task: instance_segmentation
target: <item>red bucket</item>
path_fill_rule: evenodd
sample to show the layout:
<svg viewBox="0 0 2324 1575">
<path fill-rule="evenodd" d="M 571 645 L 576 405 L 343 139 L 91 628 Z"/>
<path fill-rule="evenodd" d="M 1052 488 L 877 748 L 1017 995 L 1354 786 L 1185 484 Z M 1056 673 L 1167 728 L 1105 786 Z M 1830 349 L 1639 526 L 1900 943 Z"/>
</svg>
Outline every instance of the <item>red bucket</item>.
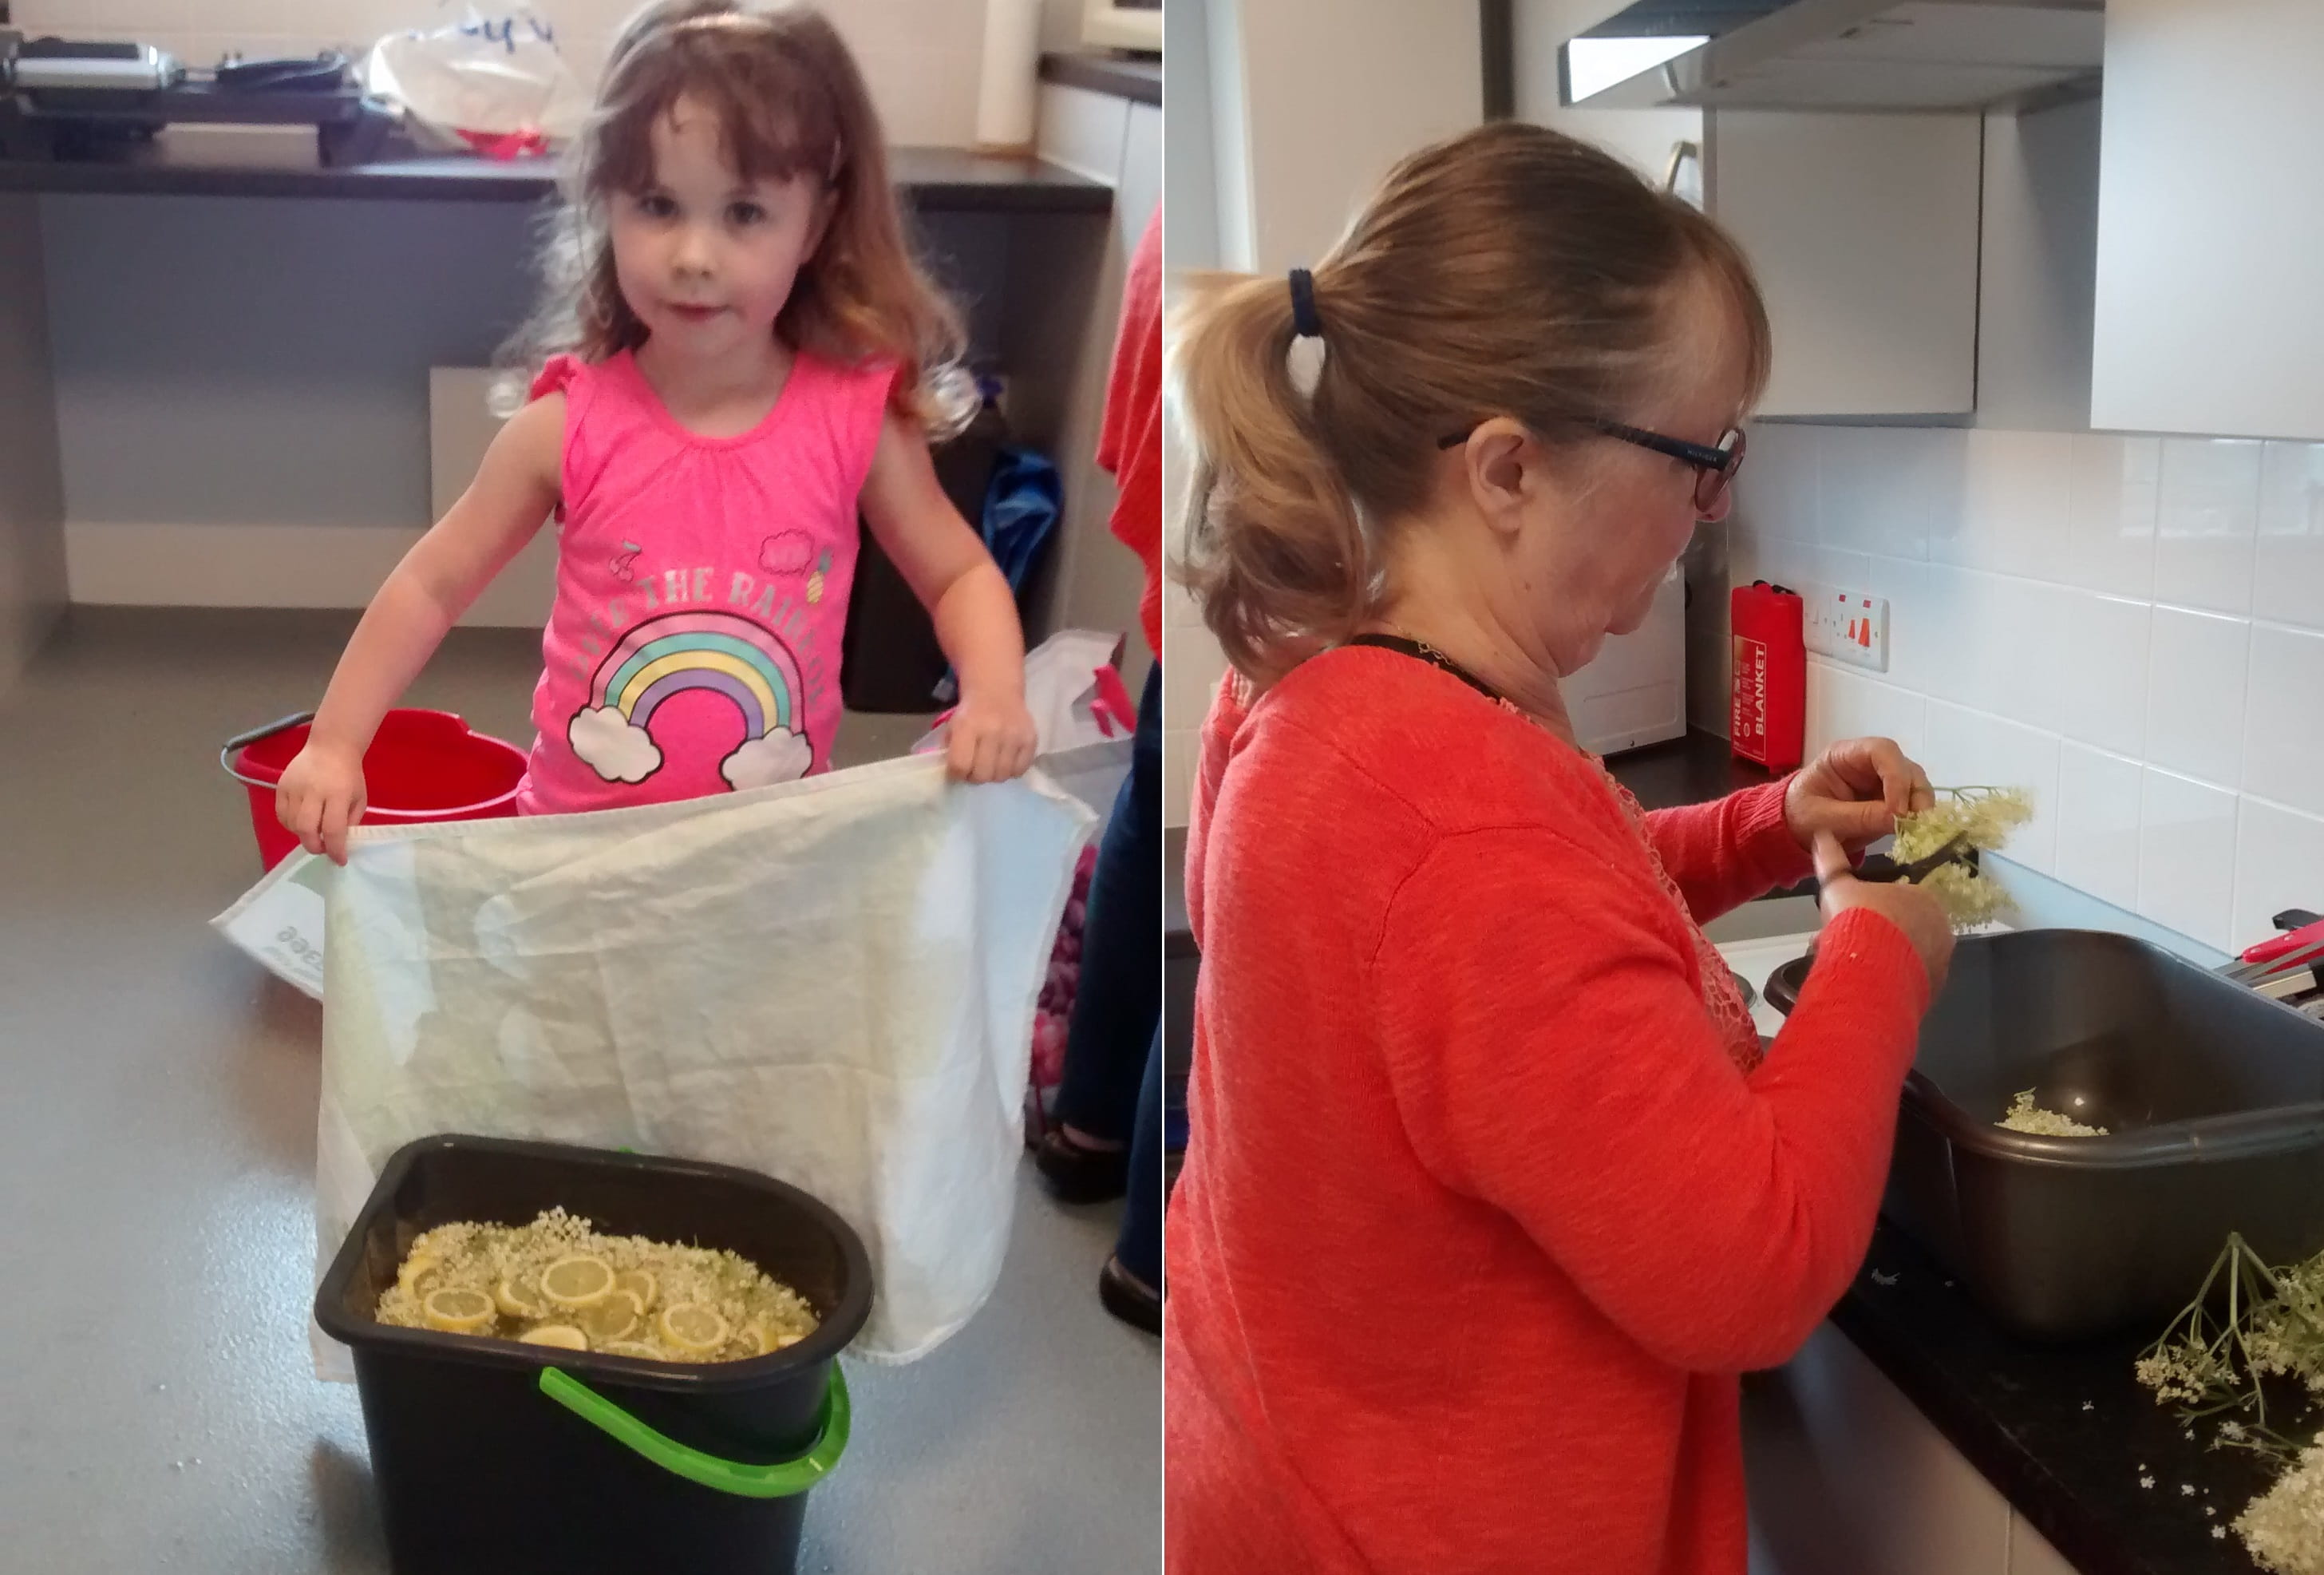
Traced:
<svg viewBox="0 0 2324 1575">
<path fill-rule="evenodd" d="M 528 759 L 525 752 L 502 739 L 476 733 L 457 715 L 432 710 L 398 709 L 388 712 L 363 760 L 367 798 L 364 824 L 399 826 L 512 817 Z M 280 825 L 274 806 L 281 775 L 308 740 L 313 713 L 300 713 L 229 740 L 220 751 L 223 768 L 248 790 L 253 824 L 263 866 L 269 869 L 299 847 L 298 839 Z"/>
</svg>

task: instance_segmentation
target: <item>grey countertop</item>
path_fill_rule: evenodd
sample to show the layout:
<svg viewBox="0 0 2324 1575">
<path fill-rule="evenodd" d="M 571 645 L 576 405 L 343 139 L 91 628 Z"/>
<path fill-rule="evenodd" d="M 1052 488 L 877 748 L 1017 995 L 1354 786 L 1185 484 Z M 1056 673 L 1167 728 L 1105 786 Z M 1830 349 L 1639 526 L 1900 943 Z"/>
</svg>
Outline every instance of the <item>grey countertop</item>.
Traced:
<svg viewBox="0 0 2324 1575">
<path fill-rule="evenodd" d="M 400 159 L 341 168 L 239 162 L 171 147 L 165 142 L 134 158 L 100 160 L 0 160 L 0 191 L 405 199 L 530 203 L 544 199 L 554 190 L 556 164 L 551 161 L 496 162 L 462 157 Z M 952 148 L 901 147 L 890 150 L 893 180 L 907 202 L 922 212 L 952 211 L 1104 213 L 1111 210 L 1113 194 L 1108 186 L 1037 158 L 991 158 Z"/>
</svg>

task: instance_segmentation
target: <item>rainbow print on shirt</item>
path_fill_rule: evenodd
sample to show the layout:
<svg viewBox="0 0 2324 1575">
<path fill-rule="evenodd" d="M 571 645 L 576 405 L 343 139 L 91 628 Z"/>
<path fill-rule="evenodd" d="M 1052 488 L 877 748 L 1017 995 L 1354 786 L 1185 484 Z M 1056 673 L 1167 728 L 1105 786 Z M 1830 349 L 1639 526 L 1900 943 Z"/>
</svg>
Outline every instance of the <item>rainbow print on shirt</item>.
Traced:
<svg viewBox="0 0 2324 1575">
<path fill-rule="evenodd" d="M 700 689 L 720 693 L 738 707 L 747 727 L 744 741 L 721 762 L 720 772 L 731 788 L 740 791 L 792 780 L 806 775 L 814 757 L 802 717 L 805 690 L 797 661 L 782 640 L 749 618 L 721 611 L 686 611 L 649 619 L 631 630 L 598 663 L 588 703 L 568 725 L 568 740 L 576 755 L 606 782 L 641 783 L 660 769 L 665 759 L 650 729 L 656 710 L 674 695 Z"/>
</svg>

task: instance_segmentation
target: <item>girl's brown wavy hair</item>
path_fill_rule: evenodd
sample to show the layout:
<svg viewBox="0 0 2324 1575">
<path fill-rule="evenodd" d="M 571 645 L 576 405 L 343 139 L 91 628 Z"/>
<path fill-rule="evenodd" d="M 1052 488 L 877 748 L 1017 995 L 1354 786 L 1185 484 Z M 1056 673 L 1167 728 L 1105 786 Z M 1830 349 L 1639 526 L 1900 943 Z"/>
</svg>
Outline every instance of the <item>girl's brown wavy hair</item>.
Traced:
<svg viewBox="0 0 2324 1575">
<path fill-rule="evenodd" d="M 726 152 L 745 181 L 805 176 L 822 184 L 829 217 L 822 242 L 802 269 L 774 329 L 786 344 L 846 365 L 884 359 L 900 367 L 892 408 L 938 438 L 956 432 L 976 412 L 974 384 L 963 366 L 966 340 L 959 312 L 916 260 L 890 180 L 884 134 L 860 70 L 837 30 L 807 5 L 754 6 L 726 0 L 655 0 L 629 21 L 612 49 L 588 123 L 568 154 L 562 181 L 564 199 L 544 246 L 544 304 L 503 353 L 512 369 L 530 369 L 556 352 L 595 362 L 643 343 L 647 330 L 619 292 L 607 217 L 612 201 L 653 184 L 652 128 L 682 97 L 702 104 L 718 119 Z"/>
</svg>

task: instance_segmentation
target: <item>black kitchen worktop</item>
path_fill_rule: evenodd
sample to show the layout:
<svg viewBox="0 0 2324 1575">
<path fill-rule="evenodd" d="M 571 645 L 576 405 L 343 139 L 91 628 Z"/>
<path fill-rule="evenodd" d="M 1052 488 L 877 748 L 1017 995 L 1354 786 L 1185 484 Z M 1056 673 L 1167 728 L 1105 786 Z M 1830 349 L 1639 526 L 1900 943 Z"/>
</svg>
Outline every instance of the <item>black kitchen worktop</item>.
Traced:
<svg viewBox="0 0 2324 1575">
<path fill-rule="evenodd" d="M 1706 802 L 1746 788 L 1764 785 L 1774 779 L 1767 772 L 1732 755 L 1727 738 L 1703 731 L 1690 731 L 1680 738 L 1607 757 L 1608 770 L 1649 811 Z"/>
<path fill-rule="evenodd" d="M 165 141 L 138 156 L 110 160 L 0 160 L 0 191 L 445 200 L 531 203 L 549 198 L 556 184 L 554 161 L 501 162 L 459 157 L 401 159 L 342 168 L 254 164 L 171 149 Z M 950 148 L 899 147 L 890 152 L 891 175 L 905 201 L 919 212 L 1108 212 L 1112 205 L 1111 188 L 1038 158 L 989 158 Z"/>
<path fill-rule="evenodd" d="M 2275 1467 L 2243 1450 L 2210 1450 L 2211 1422 L 2190 1442 L 2176 1415 L 2135 1382 L 2132 1364 L 2161 1328 L 2091 1344 L 2056 1348 L 2028 1344 L 2006 1334 L 1926 1254 L 1884 1219 L 1860 1275 L 1831 1320 L 2082 1575 L 2254 1575 L 2256 1568 L 2233 1533 L 2215 1539 L 2211 1528 L 2229 1524 L 2273 1478 Z"/>
</svg>

